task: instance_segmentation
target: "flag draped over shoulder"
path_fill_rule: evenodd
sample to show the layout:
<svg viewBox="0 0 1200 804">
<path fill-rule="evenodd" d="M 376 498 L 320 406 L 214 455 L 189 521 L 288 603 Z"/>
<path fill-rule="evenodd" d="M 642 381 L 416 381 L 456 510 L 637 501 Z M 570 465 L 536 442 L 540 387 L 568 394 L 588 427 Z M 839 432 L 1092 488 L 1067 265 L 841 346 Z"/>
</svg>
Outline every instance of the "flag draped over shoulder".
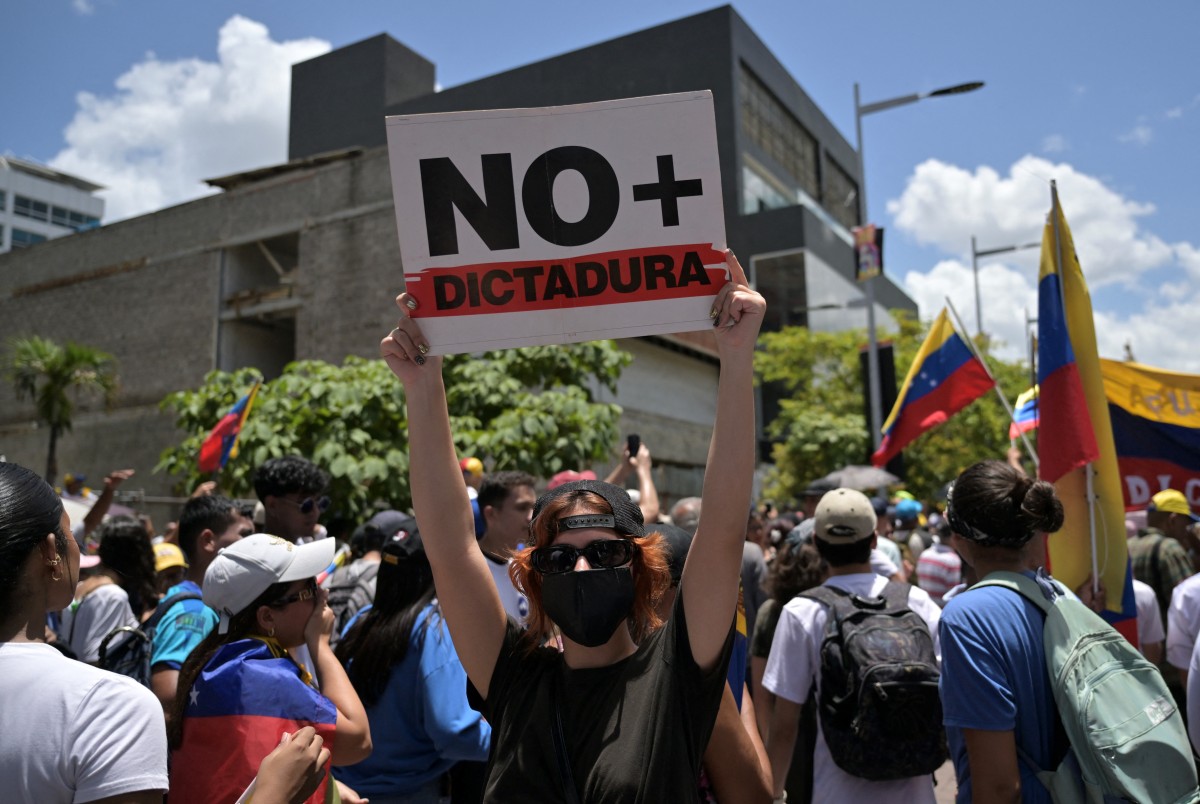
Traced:
<svg viewBox="0 0 1200 804">
<path fill-rule="evenodd" d="M 1183 491 L 1193 507 L 1200 506 L 1200 375 L 1185 374 L 1132 363 L 1101 359 L 1100 364 L 1121 478 L 1126 508 L 1132 510 L 1144 508 L 1152 495 L 1163 489 L 1170 488 Z"/>
<path fill-rule="evenodd" d="M 171 758 L 172 771 L 169 798 L 172 804 L 206 804 L 237 801 L 255 777 L 260 763 L 279 743 L 284 732 L 294 733 L 305 726 L 313 726 L 328 746 L 333 744 L 337 717 L 336 706 L 301 678 L 299 667 L 276 646 L 260 639 L 243 639 L 225 645 L 216 652 L 194 682 L 184 717 L 182 742 Z M 328 776 L 305 804 L 320 804 L 327 800 Z"/>
<path fill-rule="evenodd" d="M 1066 515 L 1063 528 L 1048 540 L 1053 573 L 1070 588 L 1078 588 L 1092 570 L 1092 526 L 1095 522 L 1095 562 L 1107 590 L 1108 618 L 1113 621 L 1136 615 L 1127 557 L 1121 484 L 1097 346 L 1090 297 L 1069 228 L 1054 190 L 1051 216 L 1044 229 L 1039 283 L 1038 344 L 1039 413 L 1038 448 L 1041 478 L 1054 483 Z M 1085 465 L 1092 463 L 1095 504 L 1089 508 Z"/>
<path fill-rule="evenodd" d="M 921 434 L 943 423 L 967 405 L 994 387 L 995 382 L 950 321 L 947 311 L 943 309 L 933 323 L 911 366 L 892 410 L 883 427 L 883 440 L 870 460 L 874 466 L 883 466 Z"/>
<path fill-rule="evenodd" d="M 1013 420 L 1010 424 L 1008 438 L 1017 439 L 1022 433 L 1026 433 L 1038 428 L 1039 424 L 1039 412 L 1038 401 L 1039 387 L 1035 385 L 1018 396 L 1014 407 Z"/>
<path fill-rule="evenodd" d="M 203 472 L 214 472 L 224 467 L 230 457 L 236 455 L 236 447 L 241 431 L 253 405 L 254 400 L 261 385 L 261 380 L 253 386 L 216 425 L 201 445 L 199 456 L 199 469 Z"/>
</svg>

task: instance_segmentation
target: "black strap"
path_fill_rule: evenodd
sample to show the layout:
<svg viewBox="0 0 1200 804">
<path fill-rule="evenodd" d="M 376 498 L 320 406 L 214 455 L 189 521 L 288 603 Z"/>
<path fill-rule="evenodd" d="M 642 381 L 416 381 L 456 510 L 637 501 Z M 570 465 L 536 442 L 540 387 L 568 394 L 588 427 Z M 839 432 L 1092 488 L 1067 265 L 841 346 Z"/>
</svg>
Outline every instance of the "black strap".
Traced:
<svg viewBox="0 0 1200 804">
<path fill-rule="evenodd" d="M 152 616 L 142 625 L 142 630 L 149 632 L 156 628 L 160 621 L 170 609 L 177 603 L 188 600 L 198 600 L 203 599 L 201 595 L 191 592 L 180 592 L 160 602 Z"/>
<path fill-rule="evenodd" d="M 560 782 L 564 790 L 564 796 L 567 804 L 579 804 L 580 801 L 571 768 L 562 724 L 559 694 L 561 683 L 561 670 L 556 670 L 551 688 L 551 694 L 554 717 L 554 739 Z"/>
</svg>

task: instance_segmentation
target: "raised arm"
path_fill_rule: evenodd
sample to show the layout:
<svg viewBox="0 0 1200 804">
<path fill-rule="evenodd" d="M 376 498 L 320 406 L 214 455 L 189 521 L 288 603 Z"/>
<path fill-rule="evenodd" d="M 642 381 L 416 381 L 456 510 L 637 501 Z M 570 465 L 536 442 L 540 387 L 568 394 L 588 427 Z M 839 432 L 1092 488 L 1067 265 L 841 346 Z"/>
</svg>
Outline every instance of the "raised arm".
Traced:
<svg viewBox="0 0 1200 804">
<path fill-rule="evenodd" d="M 740 575 L 742 548 L 750 505 L 754 461 L 753 352 L 765 310 L 763 297 L 749 288 L 743 269 L 729 250 L 726 257 L 732 280 L 721 289 L 712 311 L 720 363 L 716 416 L 703 485 L 701 517 L 685 566 L 681 586 L 689 640 L 694 659 L 703 670 L 711 669 L 718 659 L 734 616 Z"/>
<path fill-rule="evenodd" d="M 408 316 L 410 303 L 415 310 L 416 300 L 403 293 L 396 300 L 402 316 L 398 325 L 381 343 L 381 353 L 389 367 L 404 384 L 407 405 L 410 458 L 410 481 L 414 510 L 431 567 L 440 604 L 463 667 L 478 692 L 486 698 L 492 673 L 505 635 L 506 617 L 498 592 L 474 536 L 473 516 L 452 440 L 440 357 L 424 356 L 429 346 L 415 321 Z"/>
</svg>

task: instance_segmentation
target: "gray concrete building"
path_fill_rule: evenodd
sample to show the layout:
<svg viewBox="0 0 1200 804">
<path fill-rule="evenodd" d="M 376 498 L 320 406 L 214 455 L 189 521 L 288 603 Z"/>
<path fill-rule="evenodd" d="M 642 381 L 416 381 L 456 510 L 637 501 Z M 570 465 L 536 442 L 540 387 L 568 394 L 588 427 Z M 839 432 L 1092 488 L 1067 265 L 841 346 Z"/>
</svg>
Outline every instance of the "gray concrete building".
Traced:
<svg viewBox="0 0 1200 804">
<path fill-rule="evenodd" d="M 0 256 L 0 337 L 35 334 L 87 343 L 118 356 L 122 381 L 120 401 L 112 413 L 84 405 L 60 447 L 59 467 L 97 477 L 122 465 L 139 472 L 129 485 L 153 495 L 169 494 L 173 479 L 150 472 L 163 448 L 179 438 L 172 421 L 157 405 L 169 392 L 198 385 L 207 371 L 254 365 L 269 379 L 295 358 L 339 362 L 349 354 L 372 356 L 394 318 L 392 299 L 403 286 L 383 128 L 385 114 L 552 105 L 701 89 L 714 91 L 728 240 L 771 305 L 768 328 L 794 323 L 829 329 L 863 323 L 844 313 L 807 309 L 862 299 L 852 279 L 854 260 L 849 231 L 857 222 L 855 152 L 733 9 L 727 6 L 435 93 L 433 64 L 385 34 L 293 66 L 288 163 L 211 180 L 221 194 Z M 665 500 L 697 492 L 715 405 L 716 362 L 707 332 L 621 341 L 634 357 L 614 400 L 624 407 L 623 431 L 640 433 L 654 451 Z M 34 427 L 31 406 L 16 401 L 9 383 L 0 384 L 0 455 L 37 468 L 43 464 L 46 437 Z M 893 308 L 915 309 L 915 303 L 886 279 L 876 286 L 882 323 Z"/>
</svg>

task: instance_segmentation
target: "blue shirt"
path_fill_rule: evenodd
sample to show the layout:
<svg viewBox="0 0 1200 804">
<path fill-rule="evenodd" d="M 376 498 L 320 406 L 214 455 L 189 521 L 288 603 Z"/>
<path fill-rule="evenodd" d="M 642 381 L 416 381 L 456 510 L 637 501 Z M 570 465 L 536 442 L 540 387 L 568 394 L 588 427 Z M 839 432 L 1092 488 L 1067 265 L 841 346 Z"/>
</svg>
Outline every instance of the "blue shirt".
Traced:
<svg viewBox="0 0 1200 804">
<path fill-rule="evenodd" d="M 355 765 L 333 768 L 334 776 L 364 797 L 389 797 L 410 794 L 442 775 L 460 760 L 486 761 L 491 737 L 491 727 L 467 702 L 467 678 L 440 613 L 432 602 L 422 611 L 410 637 L 409 648 L 403 660 L 392 668 L 388 684 L 378 700 L 366 708 L 374 748 L 369 758 Z"/>
<path fill-rule="evenodd" d="M 203 639 L 215 629 L 219 621 L 219 616 L 199 599 L 188 599 L 174 604 L 161 618 L 155 630 L 152 643 L 151 664 L 152 669 L 179 669 L 192 651 Z M 201 588 L 193 581 L 185 581 L 167 590 L 162 601 L 181 593 L 201 594 Z"/>
<path fill-rule="evenodd" d="M 948 741 L 958 780 L 957 802 L 972 801 L 970 771 L 962 730 L 1013 731 L 1017 745 L 1045 770 L 1053 770 L 1059 760 L 1054 751 L 1055 727 L 1058 716 L 1048 675 L 1043 644 L 1044 615 L 1037 606 L 1011 590 L 993 587 L 968 590 L 951 598 L 940 619 L 940 638 L 942 657 L 940 688 Z M 1022 801 L 1051 803 L 1051 797 L 1027 762 L 1019 760 Z"/>
</svg>

